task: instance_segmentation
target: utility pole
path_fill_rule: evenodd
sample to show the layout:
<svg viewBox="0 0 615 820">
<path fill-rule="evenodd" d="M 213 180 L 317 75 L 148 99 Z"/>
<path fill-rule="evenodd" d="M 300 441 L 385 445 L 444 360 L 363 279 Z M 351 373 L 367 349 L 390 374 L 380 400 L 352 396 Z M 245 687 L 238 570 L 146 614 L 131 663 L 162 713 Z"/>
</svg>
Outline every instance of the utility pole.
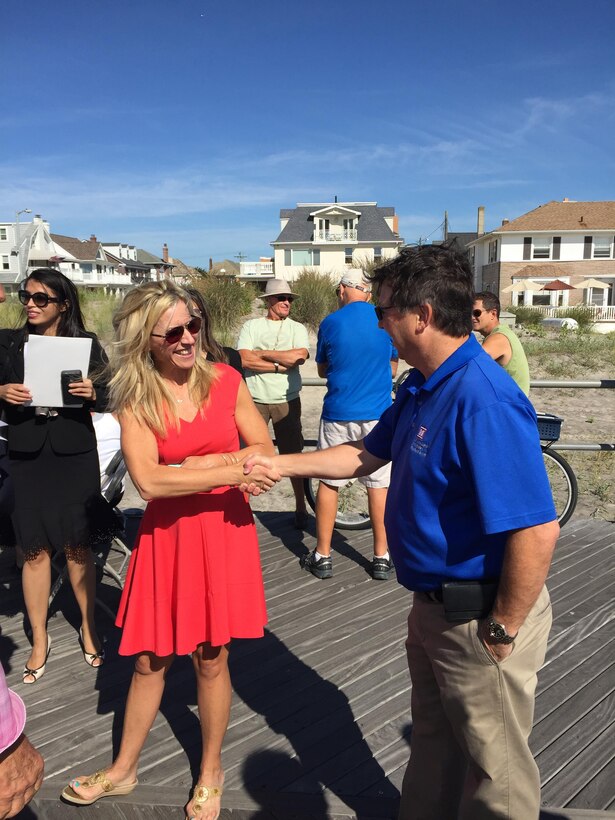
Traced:
<svg viewBox="0 0 615 820">
<path fill-rule="evenodd" d="M 240 251 L 239 253 L 235 255 L 235 258 L 237 258 L 241 264 L 242 261 L 247 258 L 247 255 L 245 255 Z"/>
<path fill-rule="evenodd" d="M 448 237 L 448 213 L 446 210 L 444 213 L 443 234 L 443 239 L 446 243 L 446 241 Z"/>
</svg>

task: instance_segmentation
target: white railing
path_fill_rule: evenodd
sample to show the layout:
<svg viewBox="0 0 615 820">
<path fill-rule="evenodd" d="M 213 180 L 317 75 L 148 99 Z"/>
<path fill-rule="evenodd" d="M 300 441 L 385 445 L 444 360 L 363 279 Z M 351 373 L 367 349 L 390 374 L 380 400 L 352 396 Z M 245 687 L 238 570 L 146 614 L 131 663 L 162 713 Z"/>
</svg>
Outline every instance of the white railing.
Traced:
<svg viewBox="0 0 615 820">
<path fill-rule="evenodd" d="M 576 308 L 582 308 L 590 311 L 594 321 L 615 321 L 615 305 L 607 306 L 585 305 L 570 305 L 566 307 L 528 305 L 527 307 L 540 313 L 544 316 L 550 318 L 565 317 L 567 312 Z"/>
<path fill-rule="evenodd" d="M 339 229 L 337 230 L 315 230 L 313 241 L 330 242 L 336 242 L 357 241 L 357 230 L 347 230 Z"/>
<path fill-rule="evenodd" d="M 269 261 L 270 262 L 240 262 L 240 277 L 259 277 L 266 276 L 273 277 L 273 262 Z"/>
</svg>

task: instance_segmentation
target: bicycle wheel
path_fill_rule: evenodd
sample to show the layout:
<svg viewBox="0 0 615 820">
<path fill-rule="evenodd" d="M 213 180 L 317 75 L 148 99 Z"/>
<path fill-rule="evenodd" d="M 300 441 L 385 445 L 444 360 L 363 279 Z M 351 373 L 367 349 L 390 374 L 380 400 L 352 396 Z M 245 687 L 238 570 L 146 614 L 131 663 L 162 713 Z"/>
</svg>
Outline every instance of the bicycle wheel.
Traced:
<svg viewBox="0 0 615 820">
<path fill-rule="evenodd" d="M 368 509 L 367 491 L 364 485 L 352 478 L 344 487 L 339 488 L 338 510 L 335 521 L 335 528 L 354 530 L 368 529 L 371 525 Z M 303 480 L 306 500 L 313 511 L 316 507 L 316 494 L 318 489 L 319 479 L 307 478 Z"/>
<path fill-rule="evenodd" d="M 557 519 L 561 527 L 567 523 L 575 510 L 578 498 L 578 487 L 575 475 L 569 463 L 556 451 L 551 450 L 548 446 L 542 446 L 543 458 L 549 481 L 557 514 Z"/>
</svg>

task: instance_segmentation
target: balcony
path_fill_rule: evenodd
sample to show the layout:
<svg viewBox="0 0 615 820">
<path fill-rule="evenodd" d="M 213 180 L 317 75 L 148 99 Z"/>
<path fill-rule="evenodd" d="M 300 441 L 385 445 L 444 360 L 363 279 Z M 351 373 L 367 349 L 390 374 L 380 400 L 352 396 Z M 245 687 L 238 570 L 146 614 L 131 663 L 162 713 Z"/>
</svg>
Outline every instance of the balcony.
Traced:
<svg viewBox="0 0 615 820">
<path fill-rule="evenodd" d="M 274 274 L 272 261 L 260 261 L 256 262 L 240 262 L 240 279 L 260 279 L 273 278 Z"/>
<path fill-rule="evenodd" d="M 314 233 L 313 242 L 318 243 L 324 242 L 329 243 L 338 243 L 357 242 L 357 230 L 339 229 L 335 229 L 323 230 L 315 230 Z"/>
</svg>

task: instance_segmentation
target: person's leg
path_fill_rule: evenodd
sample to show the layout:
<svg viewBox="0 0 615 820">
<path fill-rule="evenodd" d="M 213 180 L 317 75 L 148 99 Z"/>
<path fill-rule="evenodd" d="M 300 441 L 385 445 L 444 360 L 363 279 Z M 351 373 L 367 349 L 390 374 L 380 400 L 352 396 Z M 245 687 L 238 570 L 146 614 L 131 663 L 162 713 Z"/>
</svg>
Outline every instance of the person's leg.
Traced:
<svg viewBox="0 0 615 820">
<path fill-rule="evenodd" d="M 224 781 L 221 757 L 222 745 L 229 720 L 231 700 L 231 684 L 228 666 L 228 646 L 213 647 L 208 644 L 201 644 L 193 654 L 193 660 L 197 684 L 197 699 L 201 728 L 203 749 L 197 787 L 202 786 L 221 789 Z M 202 805 L 198 815 L 203 820 L 216 820 L 220 811 L 220 794 L 211 794 Z M 186 806 L 186 817 L 195 816 L 194 803 L 198 797 L 196 793 Z"/>
<path fill-rule="evenodd" d="M 101 652 L 101 643 L 96 632 L 94 621 L 94 614 L 96 587 L 96 575 L 94 559 L 91 549 L 85 548 L 66 548 L 65 552 L 66 556 L 69 579 L 80 611 L 82 622 L 82 634 L 83 648 L 86 653 L 94 655 Z M 102 664 L 102 659 L 98 658 L 92 663 L 96 668 Z"/>
<path fill-rule="evenodd" d="M 316 550 L 319 555 L 327 557 L 331 555 L 331 544 L 336 515 L 338 509 L 339 489 L 320 480 L 316 500 L 316 523 L 317 541 Z"/>
<path fill-rule="evenodd" d="M 139 756 L 158 712 L 164 688 L 166 675 L 175 656 L 158 657 L 150 653 L 143 653 L 137 657 L 136 663 L 127 698 L 122 735 L 119 752 L 112 764 L 105 772 L 108 779 L 115 787 L 132 783 L 136 780 Z M 95 797 L 103 791 L 101 785 L 84 786 L 85 775 L 71 781 L 71 787 L 78 794 L 87 799 Z"/>
<path fill-rule="evenodd" d="M 419 594 L 415 593 L 413 605 L 408 618 L 408 634 L 406 649 L 412 686 L 411 695 L 412 727 L 410 747 L 410 758 L 403 781 L 398 820 L 457 820 L 459 807 L 467 765 L 442 704 L 442 696 L 429 651 L 429 644 L 424 638 L 433 609 L 440 605 L 421 602 Z"/>
<path fill-rule="evenodd" d="M 301 405 L 299 397 L 288 402 L 277 405 L 270 405 L 271 417 L 279 454 L 287 454 L 300 453 L 303 448 L 303 439 L 301 421 Z M 295 505 L 296 515 L 301 519 L 307 515 L 303 478 L 291 478 L 291 482 L 295 499 Z"/>
<path fill-rule="evenodd" d="M 388 550 L 387 538 L 384 523 L 384 515 L 388 488 L 381 488 L 367 487 L 368 507 L 373 533 L 374 543 L 374 556 L 383 556 L 387 554 Z"/>
<path fill-rule="evenodd" d="M 49 551 L 43 549 L 36 554 L 29 555 L 26 551 L 22 575 L 22 585 L 25 605 L 32 632 L 32 651 L 25 665 L 30 669 L 38 669 L 45 663 L 47 654 L 47 626 L 48 606 L 51 584 L 51 564 Z M 25 681 L 32 683 L 34 679 L 30 675 Z"/>
</svg>

